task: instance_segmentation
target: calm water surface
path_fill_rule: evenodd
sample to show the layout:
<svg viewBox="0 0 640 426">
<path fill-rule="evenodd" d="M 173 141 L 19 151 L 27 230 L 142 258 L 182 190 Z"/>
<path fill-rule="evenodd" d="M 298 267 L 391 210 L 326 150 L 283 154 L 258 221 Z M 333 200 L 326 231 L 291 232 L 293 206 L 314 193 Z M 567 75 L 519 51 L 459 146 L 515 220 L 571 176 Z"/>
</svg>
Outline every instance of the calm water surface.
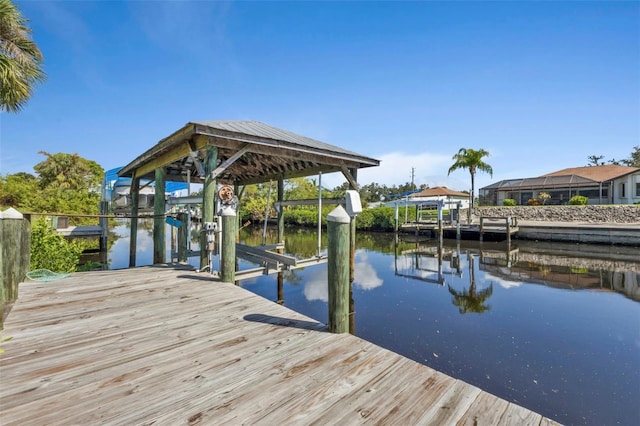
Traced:
<svg viewBox="0 0 640 426">
<path fill-rule="evenodd" d="M 354 314 L 353 334 L 565 424 L 640 425 L 640 258 L 636 248 L 517 241 L 512 244 L 445 241 L 440 248 L 435 241 L 407 241 L 388 234 L 360 234 L 358 238 L 353 289 Z M 327 269 L 325 264 L 285 273 L 283 289 L 284 305 L 326 324 L 327 320 Z M 286 252 L 301 258 L 313 257 L 317 248 L 317 234 L 306 230 L 286 230 Z M 122 225 L 113 232 L 124 236 L 115 242 L 109 255 L 111 269 L 128 267 L 128 227 Z M 277 277 L 272 275 L 241 282 L 241 286 L 270 300 L 278 300 Z M 138 265 L 152 264 L 152 244 L 149 230 L 140 229 L 138 240 Z M 262 242 L 261 228 L 249 229 L 241 237 L 244 243 L 258 245 Z M 275 241 L 275 234 L 270 229 L 266 243 Z M 240 262 L 241 270 L 256 266 Z M 326 251 L 326 236 L 321 247 Z"/>
</svg>

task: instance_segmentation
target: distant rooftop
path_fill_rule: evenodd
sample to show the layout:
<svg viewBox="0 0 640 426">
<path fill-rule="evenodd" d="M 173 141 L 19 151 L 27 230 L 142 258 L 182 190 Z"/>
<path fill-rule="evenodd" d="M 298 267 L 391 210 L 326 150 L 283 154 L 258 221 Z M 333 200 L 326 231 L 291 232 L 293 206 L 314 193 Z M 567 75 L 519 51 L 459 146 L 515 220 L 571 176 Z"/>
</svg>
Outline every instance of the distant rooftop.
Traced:
<svg viewBox="0 0 640 426">
<path fill-rule="evenodd" d="M 446 187 L 442 186 L 443 187 L 439 187 L 427 188 L 419 192 L 413 193 L 415 194 L 410 195 L 410 198 L 424 197 L 447 196 L 460 197 L 464 197 L 468 198 L 470 193 L 455 191 Z"/>
</svg>

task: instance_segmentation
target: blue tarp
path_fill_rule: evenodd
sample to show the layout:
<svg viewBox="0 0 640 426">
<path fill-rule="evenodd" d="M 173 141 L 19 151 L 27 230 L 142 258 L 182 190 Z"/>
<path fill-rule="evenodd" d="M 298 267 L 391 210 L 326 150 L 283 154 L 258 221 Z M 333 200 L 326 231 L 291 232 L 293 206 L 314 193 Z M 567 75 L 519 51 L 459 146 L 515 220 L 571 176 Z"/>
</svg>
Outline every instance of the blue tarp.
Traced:
<svg viewBox="0 0 640 426">
<path fill-rule="evenodd" d="M 115 186 L 116 182 L 120 185 L 124 184 L 129 186 L 132 178 L 121 178 L 116 174 L 124 167 L 118 167 L 105 172 L 105 177 L 103 183 L 103 187 L 107 190 L 111 190 Z M 181 190 L 187 190 L 188 184 L 184 182 L 172 182 L 170 181 L 165 183 L 165 192 L 172 193 Z"/>
</svg>

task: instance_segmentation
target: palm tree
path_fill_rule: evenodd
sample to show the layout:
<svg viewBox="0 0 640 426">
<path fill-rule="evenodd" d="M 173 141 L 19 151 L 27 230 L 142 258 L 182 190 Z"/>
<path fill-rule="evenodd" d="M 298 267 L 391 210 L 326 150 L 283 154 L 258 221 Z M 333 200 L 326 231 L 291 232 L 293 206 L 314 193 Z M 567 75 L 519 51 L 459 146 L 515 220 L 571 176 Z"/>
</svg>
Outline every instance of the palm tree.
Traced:
<svg viewBox="0 0 640 426">
<path fill-rule="evenodd" d="M 42 69 L 43 56 L 35 43 L 30 37 L 31 29 L 26 25 L 28 21 L 10 0 L 0 0 L 0 111 L 19 112 L 31 96 L 34 84 L 45 80 L 45 75 Z"/>
<path fill-rule="evenodd" d="M 468 148 L 461 148 L 458 153 L 451 158 L 456 161 L 454 163 L 448 170 L 448 175 L 458 169 L 468 169 L 471 175 L 471 182 L 470 205 L 468 216 L 470 219 L 471 211 L 474 206 L 474 198 L 475 176 L 476 170 L 484 171 L 492 176 L 493 172 L 492 168 L 489 164 L 485 163 L 482 159 L 489 156 L 489 152 L 483 149 L 476 150 Z"/>
</svg>

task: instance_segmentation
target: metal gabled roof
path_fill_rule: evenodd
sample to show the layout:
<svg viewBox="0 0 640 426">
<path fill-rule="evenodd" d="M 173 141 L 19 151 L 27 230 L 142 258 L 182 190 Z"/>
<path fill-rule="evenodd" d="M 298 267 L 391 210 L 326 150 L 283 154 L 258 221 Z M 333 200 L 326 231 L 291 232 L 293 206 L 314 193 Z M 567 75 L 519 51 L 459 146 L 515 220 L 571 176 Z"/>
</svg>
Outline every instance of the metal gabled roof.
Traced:
<svg viewBox="0 0 640 426">
<path fill-rule="evenodd" d="M 202 121 L 193 123 L 216 129 L 223 130 L 240 134 L 249 135 L 283 141 L 302 146 L 312 148 L 334 152 L 338 152 L 353 156 L 362 156 L 352 151 L 351 151 L 301 135 L 257 121 Z"/>
<path fill-rule="evenodd" d="M 314 175 L 320 172 L 327 173 L 380 165 L 378 160 L 326 143 L 256 121 L 197 121 L 190 122 L 139 156 L 120 171 L 119 176 L 131 177 L 135 174 L 139 178 L 153 178 L 155 168 L 164 167 L 167 173 L 166 180 L 184 181 L 188 175 L 192 182 L 202 182 L 202 176 L 198 175 L 195 163 L 204 161 L 207 146 L 218 147 L 218 164 L 223 163 L 239 151 L 243 151 L 242 155 L 221 174 L 217 178 L 219 182 L 241 185 L 268 181 L 279 178 L 288 178 Z"/>
</svg>

